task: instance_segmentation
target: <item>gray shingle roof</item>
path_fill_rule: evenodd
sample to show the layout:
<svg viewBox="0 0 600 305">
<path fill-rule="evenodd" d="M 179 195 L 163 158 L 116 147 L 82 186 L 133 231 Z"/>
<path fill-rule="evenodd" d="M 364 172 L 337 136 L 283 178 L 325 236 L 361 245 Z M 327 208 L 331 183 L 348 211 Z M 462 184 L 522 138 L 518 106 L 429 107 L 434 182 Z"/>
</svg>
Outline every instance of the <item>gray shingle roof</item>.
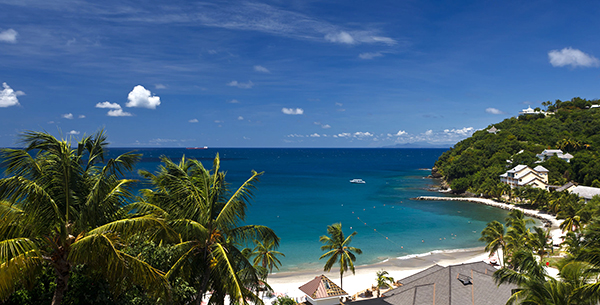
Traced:
<svg viewBox="0 0 600 305">
<path fill-rule="evenodd" d="M 384 298 L 352 302 L 362 305 L 402 305 L 425 304 L 450 305 L 475 304 L 496 305 L 504 305 L 511 295 L 511 291 L 518 286 L 510 284 L 497 285 L 491 275 L 497 270 L 488 264 L 481 262 L 456 265 L 446 267 L 434 266 L 400 281 L 403 285 L 386 293 Z"/>
<path fill-rule="evenodd" d="M 574 193 L 585 199 L 590 200 L 595 196 L 600 194 L 600 188 L 591 187 L 583 186 L 577 186 L 571 190 L 571 193 Z"/>
<path fill-rule="evenodd" d="M 568 182 L 568 183 L 556 189 L 557 192 L 560 192 L 565 190 L 575 185 L 573 182 Z"/>
</svg>

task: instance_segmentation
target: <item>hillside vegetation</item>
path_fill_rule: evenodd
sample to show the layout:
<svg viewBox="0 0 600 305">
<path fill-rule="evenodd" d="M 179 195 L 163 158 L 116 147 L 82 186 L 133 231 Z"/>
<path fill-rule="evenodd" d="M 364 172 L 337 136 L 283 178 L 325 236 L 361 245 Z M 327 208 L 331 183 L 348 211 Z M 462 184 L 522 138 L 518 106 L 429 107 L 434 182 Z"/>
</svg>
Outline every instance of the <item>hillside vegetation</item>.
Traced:
<svg viewBox="0 0 600 305">
<path fill-rule="evenodd" d="M 525 164 L 531 167 L 538 165 L 534 162 L 540 160 L 535 156 L 545 149 L 560 149 L 571 154 L 575 157 L 568 163 L 554 156 L 540 164 L 549 170 L 549 183 L 555 185 L 561 185 L 569 181 L 574 181 L 582 185 L 593 186 L 600 186 L 600 108 L 589 108 L 593 105 L 600 104 L 600 100 L 589 100 L 577 98 L 567 101 L 545 102 L 541 104 L 548 110 L 548 115 L 540 114 L 532 114 L 509 118 L 476 132 L 470 137 L 458 143 L 437 159 L 433 172 L 442 176 L 445 182 L 456 192 L 469 191 L 478 194 L 492 195 L 500 180 L 500 175 L 510 168 L 519 164 Z M 486 131 L 494 125 L 499 131 L 495 134 Z"/>
</svg>

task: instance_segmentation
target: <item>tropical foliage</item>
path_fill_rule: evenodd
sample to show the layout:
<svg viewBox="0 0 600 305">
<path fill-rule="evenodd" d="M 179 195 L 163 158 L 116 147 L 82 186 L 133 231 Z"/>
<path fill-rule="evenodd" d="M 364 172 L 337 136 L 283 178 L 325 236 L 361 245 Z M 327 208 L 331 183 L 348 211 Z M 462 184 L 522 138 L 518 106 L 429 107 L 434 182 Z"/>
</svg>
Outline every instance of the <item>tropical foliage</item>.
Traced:
<svg viewBox="0 0 600 305">
<path fill-rule="evenodd" d="M 161 226 L 163 222 L 153 217 L 128 215 L 122 209 L 130 197 L 129 186 L 134 181 L 123 178 L 123 173 L 131 170 L 140 156 L 133 153 L 127 153 L 106 161 L 104 155 L 107 143 L 105 133 L 101 131 L 92 136 L 84 137 L 73 149 L 69 140 L 60 140 L 46 133 L 38 132 L 27 132 L 22 135 L 23 149 L 4 149 L 0 152 L 7 177 L 0 179 L 0 300 L 4 300 L 20 286 L 32 286 L 46 267 L 52 269 L 55 276 L 52 304 L 61 304 L 74 269 L 84 265 L 107 280 L 116 289 L 133 284 L 141 285 L 149 291 L 166 296 L 168 285 L 163 273 L 150 265 L 123 251 L 127 238 Z"/>
<path fill-rule="evenodd" d="M 219 155 L 215 158 L 212 170 L 207 170 L 199 161 L 182 158 L 178 164 L 164 157 L 163 163 L 155 174 L 145 171 L 139 172 L 151 188 L 140 190 L 140 197 L 133 198 L 129 188 L 135 181 L 124 177 L 141 157 L 136 153 L 126 153 L 112 159 L 105 159 L 107 143 L 105 133 L 101 131 L 78 142 L 73 149 L 70 141 L 57 139 L 47 133 L 27 132 L 22 137 L 24 149 L 2 149 L 0 157 L 7 174 L 0 181 L 0 301 L 9 304 L 48 304 L 177 304 L 198 303 L 208 300 L 208 304 L 224 304 L 227 299 L 233 304 L 263 304 L 257 292 L 270 289 L 262 280 L 267 273 L 281 264 L 277 256 L 284 256 L 277 250 L 279 239 L 271 229 L 265 226 L 245 224 L 245 215 L 260 173 L 254 172 L 239 188 L 231 190 L 220 167 Z M 255 252 L 239 250 L 252 245 Z"/>
<path fill-rule="evenodd" d="M 486 250 L 500 252 L 505 264 L 494 275 L 498 283 L 513 283 L 520 287 L 506 304 L 597 304 L 600 300 L 600 197 L 595 197 L 586 204 L 575 197 L 562 195 L 555 200 L 565 209 L 559 209 L 566 235 L 562 247 L 561 256 L 551 258 L 553 265 L 559 269 L 559 275 L 556 279 L 548 275 L 545 265 L 550 263 L 548 259 L 556 249 L 551 244 L 549 230 L 537 227 L 529 227 L 526 220 L 518 210 L 512 210 L 504 226 L 498 222 L 491 222 L 482 232 L 481 240 L 486 242 Z"/>
<path fill-rule="evenodd" d="M 236 190 L 231 191 L 225 179 L 225 173 L 220 170 L 220 160 L 218 155 L 214 160 L 212 170 L 205 169 L 200 161 L 183 158 L 177 163 L 164 157 L 157 173 L 153 174 L 146 171 L 139 171 L 151 184 L 153 188 L 142 190 L 140 201 L 131 204 L 127 207 L 137 215 L 159 217 L 165 220 L 167 227 L 163 230 L 156 232 L 156 236 L 167 242 L 172 242 L 179 255 L 175 263 L 171 266 L 166 275 L 170 282 L 181 277 L 197 291 L 195 300 L 198 305 L 210 291 L 209 304 L 223 304 L 227 296 L 234 304 L 263 303 L 258 296 L 261 282 L 260 271 L 250 262 L 248 257 L 242 250 L 246 244 L 256 241 L 262 245 L 269 245 L 272 249 L 278 245 L 279 239 L 271 229 L 265 226 L 244 224 L 246 211 L 252 198 L 252 191 L 261 174 L 256 172 Z M 269 267 L 268 258 L 265 263 Z"/>
<path fill-rule="evenodd" d="M 358 233 L 353 231 L 349 236 L 345 237 L 343 232 L 341 223 L 335 223 L 327 227 L 327 232 L 329 236 L 325 235 L 320 237 L 320 242 L 324 244 L 321 248 L 322 251 L 328 251 L 318 259 L 328 258 L 324 267 L 324 271 L 330 271 L 335 263 L 339 263 L 340 269 L 340 287 L 343 287 L 343 274 L 350 269 L 354 275 L 355 272 L 354 261 L 356 261 L 356 257 L 354 253 L 359 254 L 363 254 L 361 249 L 349 246 L 353 237 Z"/>
<path fill-rule="evenodd" d="M 393 288 L 393 285 L 395 281 L 393 277 L 389 276 L 388 272 L 384 270 L 381 270 L 376 273 L 377 298 L 381 297 L 380 296 L 380 289 L 383 288 Z"/>
</svg>

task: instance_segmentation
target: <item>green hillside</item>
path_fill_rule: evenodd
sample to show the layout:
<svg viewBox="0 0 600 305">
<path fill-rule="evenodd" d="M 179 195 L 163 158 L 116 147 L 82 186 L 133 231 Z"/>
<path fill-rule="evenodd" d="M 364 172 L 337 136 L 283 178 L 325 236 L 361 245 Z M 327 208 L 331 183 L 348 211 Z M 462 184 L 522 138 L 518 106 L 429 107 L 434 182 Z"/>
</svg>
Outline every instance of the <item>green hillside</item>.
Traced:
<svg viewBox="0 0 600 305">
<path fill-rule="evenodd" d="M 539 160 L 535 155 L 546 149 L 560 149 L 573 155 L 573 159 L 568 163 L 554 156 L 540 164 L 550 171 L 549 182 L 554 185 L 561 185 L 569 181 L 574 181 L 582 185 L 600 186 L 600 108 L 592 108 L 592 105 L 600 104 L 600 100 L 589 100 L 577 98 L 567 101 L 543 102 L 548 114 L 532 114 L 513 117 L 476 132 L 470 137 L 456 144 L 453 148 L 446 152 L 436 161 L 433 173 L 441 175 L 455 192 L 471 191 L 469 192 L 488 194 L 500 181 L 499 175 L 515 165 L 522 164 L 536 166 L 534 162 Z M 500 131 L 494 134 L 486 131 L 493 126 Z M 511 159 L 512 163 L 506 162 Z"/>
</svg>

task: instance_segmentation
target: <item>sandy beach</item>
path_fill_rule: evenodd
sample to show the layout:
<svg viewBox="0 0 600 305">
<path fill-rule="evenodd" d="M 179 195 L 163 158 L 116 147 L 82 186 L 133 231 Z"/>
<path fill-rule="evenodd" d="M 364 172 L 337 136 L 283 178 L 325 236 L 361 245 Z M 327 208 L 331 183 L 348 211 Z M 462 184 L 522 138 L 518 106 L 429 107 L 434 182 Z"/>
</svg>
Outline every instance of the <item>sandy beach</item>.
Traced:
<svg viewBox="0 0 600 305">
<path fill-rule="evenodd" d="M 445 266 L 480 261 L 489 257 L 483 246 L 479 248 L 435 251 L 422 254 L 390 259 L 379 263 L 361 266 L 356 266 L 356 271 L 354 275 L 349 271 L 343 275 L 343 289 L 351 295 L 361 292 L 375 284 L 376 272 L 380 270 L 386 270 L 396 281 L 425 269 L 435 264 Z M 335 267 L 329 272 L 325 272 L 321 269 L 274 273 L 269 276 L 268 282 L 276 293 L 287 295 L 293 298 L 300 299 L 305 295 L 297 288 L 317 276 L 323 274 L 339 285 L 340 281 L 339 269 Z M 535 210 L 525 209 L 483 198 L 474 198 L 423 196 L 414 199 L 419 200 L 452 200 L 465 201 L 488 205 L 508 210 L 518 209 L 523 211 L 525 215 L 539 219 L 546 224 L 550 224 L 552 237 L 555 245 L 561 243 L 563 234 L 559 228 L 560 222 L 554 216 Z"/>
</svg>

